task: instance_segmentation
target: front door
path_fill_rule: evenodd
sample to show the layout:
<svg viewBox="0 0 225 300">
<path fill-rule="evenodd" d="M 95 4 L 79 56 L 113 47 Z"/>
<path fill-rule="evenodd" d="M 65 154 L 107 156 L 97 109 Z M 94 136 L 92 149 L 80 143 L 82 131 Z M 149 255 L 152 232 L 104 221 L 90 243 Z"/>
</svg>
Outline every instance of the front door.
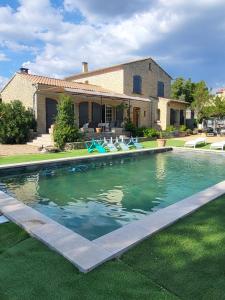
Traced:
<svg viewBox="0 0 225 300">
<path fill-rule="evenodd" d="M 133 110 L 133 124 L 137 127 L 139 127 L 139 122 L 140 112 L 140 108 L 138 107 L 134 107 Z"/>
<path fill-rule="evenodd" d="M 53 99 L 47 98 L 46 99 L 46 132 L 49 132 L 49 130 L 52 124 L 54 124 L 57 113 L 57 101 Z"/>
</svg>

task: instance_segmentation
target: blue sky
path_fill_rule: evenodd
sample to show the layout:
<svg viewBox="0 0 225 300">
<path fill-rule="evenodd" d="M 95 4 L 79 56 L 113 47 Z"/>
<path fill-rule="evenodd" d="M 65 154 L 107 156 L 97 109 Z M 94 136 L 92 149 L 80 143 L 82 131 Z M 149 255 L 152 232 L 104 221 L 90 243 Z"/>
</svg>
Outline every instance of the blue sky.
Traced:
<svg viewBox="0 0 225 300">
<path fill-rule="evenodd" d="M 224 16 L 225 6 L 225 0 L 127 0 L 116 0 L 112 1 L 98 0 L 16 0 L 9 1 L 0 0 L 0 87 L 23 65 L 28 67 L 31 73 L 61 78 L 81 71 L 81 61 L 88 61 L 90 69 L 106 66 L 148 56 L 153 57 L 174 78 L 181 76 L 191 78 L 195 81 L 205 80 L 210 88 L 217 88 L 225 86 L 225 20 Z"/>
</svg>

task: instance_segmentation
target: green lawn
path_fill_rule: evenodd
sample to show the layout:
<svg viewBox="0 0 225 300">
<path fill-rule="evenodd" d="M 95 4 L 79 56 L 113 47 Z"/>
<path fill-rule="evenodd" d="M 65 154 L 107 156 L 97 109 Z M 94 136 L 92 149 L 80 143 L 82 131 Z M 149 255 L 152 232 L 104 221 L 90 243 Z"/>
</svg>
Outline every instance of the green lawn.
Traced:
<svg viewBox="0 0 225 300">
<path fill-rule="evenodd" d="M 87 155 L 94 155 L 99 153 L 89 154 L 88 153 L 86 149 L 79 149 L 81 150 L 76 150 L 64 152 L 56 153 L 52 153 L 28 154 L 24 155 L 8 156 L 0 157 L 0 165 L 18 163 L 44 160 L 62 158 L 71 157 L 75 157 Z M 184 142 L 183 141 L 173 140 L 168 140 L 167 145 L 170 146 L 183 146 Z M 143 144 L 145 148 L 150 148 L 157 147 L 157 145 L 156 141 L 151 141 L 147 142 L 144 142 Z"/>
<path fill-rule="evenodd" d="M 225 220 L 224 216 L 225 206 L 225 195 L 165 230 L 140 244 L 125 254 L 118 260 L 108 262 L 88 274 L 79 273 L 73 266 L 62 257 L 52 251 L 31 237 L 12 223 L 0 225 L 0 299 L 30 299 L 60 299 L 99 300 L 156 299 L 185 299 L 218 300 L 225 299 L 225 273 L 224 269 L 225 261 Z"/>
</svg>

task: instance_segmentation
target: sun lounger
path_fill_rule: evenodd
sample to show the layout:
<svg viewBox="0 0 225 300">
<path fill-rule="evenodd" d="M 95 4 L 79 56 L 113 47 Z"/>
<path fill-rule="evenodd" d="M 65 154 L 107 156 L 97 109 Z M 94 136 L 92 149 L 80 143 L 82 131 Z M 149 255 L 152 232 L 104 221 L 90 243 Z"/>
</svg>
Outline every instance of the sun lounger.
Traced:
<svg viewBox="0 0 225 300">
<path fill-rule="evenodd" d="M 138 138 L 137 137 L 135 138 L 131 137 L 131 138 L 128 144 L 129 146 L 133 146 L 137 149 L 142 149 L 143 147 L 143 145 L 138 142 Z"/>
<path fill-rule="evenodd" d="M 105 137 L 104 140 L 104 141 L 102 145 L 105 149 L 106 146 L 107 150 L 108 148 L 110 152 L 114 152 L 118 151 L 118 150 L 114 143 L 113 144 L 113 140 L 111 136 L 109 143 L 106 139 Z"/>
<path fill-rule="evenodd" d="M 206 144 L 206 138 L 197 138 L 197 139 L 189 141 L 186 142 L 184 146 L 187 147 L 192 147 L 196 148 L 197 145 Z"/>
<path fill-rule="evenodd" d="M 124 151 L 128 151 L 129 150 L 129 146 L 125 143 L 123 137 L 121 137 L 120 141 L 117 137 L 116 140 L 115 145 L 120 148 L 120 149 Z"/>
<path fill-rule="evenodd" d="M 216 142 L 211 144 L 210 147 L 210 149 L 219 149 L 223 150 L 225 146 L 225 141 L 219 141 L 221 142 Z"/>
<path fill-rule="evenodd" d="M 96 150 L 100 153 L 106 153 L 106 151 L 102 144 L 99 143 L 93 139 L 92 141 L 88 142 L 85 143 L 85 145 L 89 153 L 91 153 L 95 151 Z"/>
</svg>

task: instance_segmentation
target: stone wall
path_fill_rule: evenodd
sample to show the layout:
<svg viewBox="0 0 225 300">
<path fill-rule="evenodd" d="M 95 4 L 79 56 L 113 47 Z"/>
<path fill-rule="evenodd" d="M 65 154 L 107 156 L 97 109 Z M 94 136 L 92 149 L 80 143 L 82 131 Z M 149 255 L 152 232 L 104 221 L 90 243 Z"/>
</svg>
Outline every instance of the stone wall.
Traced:
<svg viewBox="0 0 225 300">
<path fill-rule="evenodd" d="M 87 83 L 97 85 L 105 88 L 111 91 L 117 92 L 119 93 L 123 93 L 124 85 L 124 73 L 123 69 L 119 69 L 121 70 L 113 70 L 109 72 L 90 76 L 89 77 L 87 73 L 87 77 L 75 80 L 77 82 Z"/>
<path fill-rule="evenodd" d="M 1 93 L 2 101 L 6 103 L 7 103 L 14 100 L 20 100 L 28 109 L 28 107 L 33 108 L 33 96 L 36 90 L 35 86 L 33 86 L 31 82 L 21 77 L 20 74 L 16 74 Z"/>
<path fill-rule="evenodd" d="M 146 98 L 153 97 L 157 97 L 157 91 L 158 81 L 164 82 L 164 87 L 165 97 L 169 97 L 170 95 L 171 79 L 163 69 L 151 59 L 146 59 L 148 60 L 139 61 L 124 65 L 124 93 L 128 95 L 145 97 Z M 140 75 L 142 79 L 142 91 L 141 95 L 133 93 L 133 75 Z"/>
</svg>

